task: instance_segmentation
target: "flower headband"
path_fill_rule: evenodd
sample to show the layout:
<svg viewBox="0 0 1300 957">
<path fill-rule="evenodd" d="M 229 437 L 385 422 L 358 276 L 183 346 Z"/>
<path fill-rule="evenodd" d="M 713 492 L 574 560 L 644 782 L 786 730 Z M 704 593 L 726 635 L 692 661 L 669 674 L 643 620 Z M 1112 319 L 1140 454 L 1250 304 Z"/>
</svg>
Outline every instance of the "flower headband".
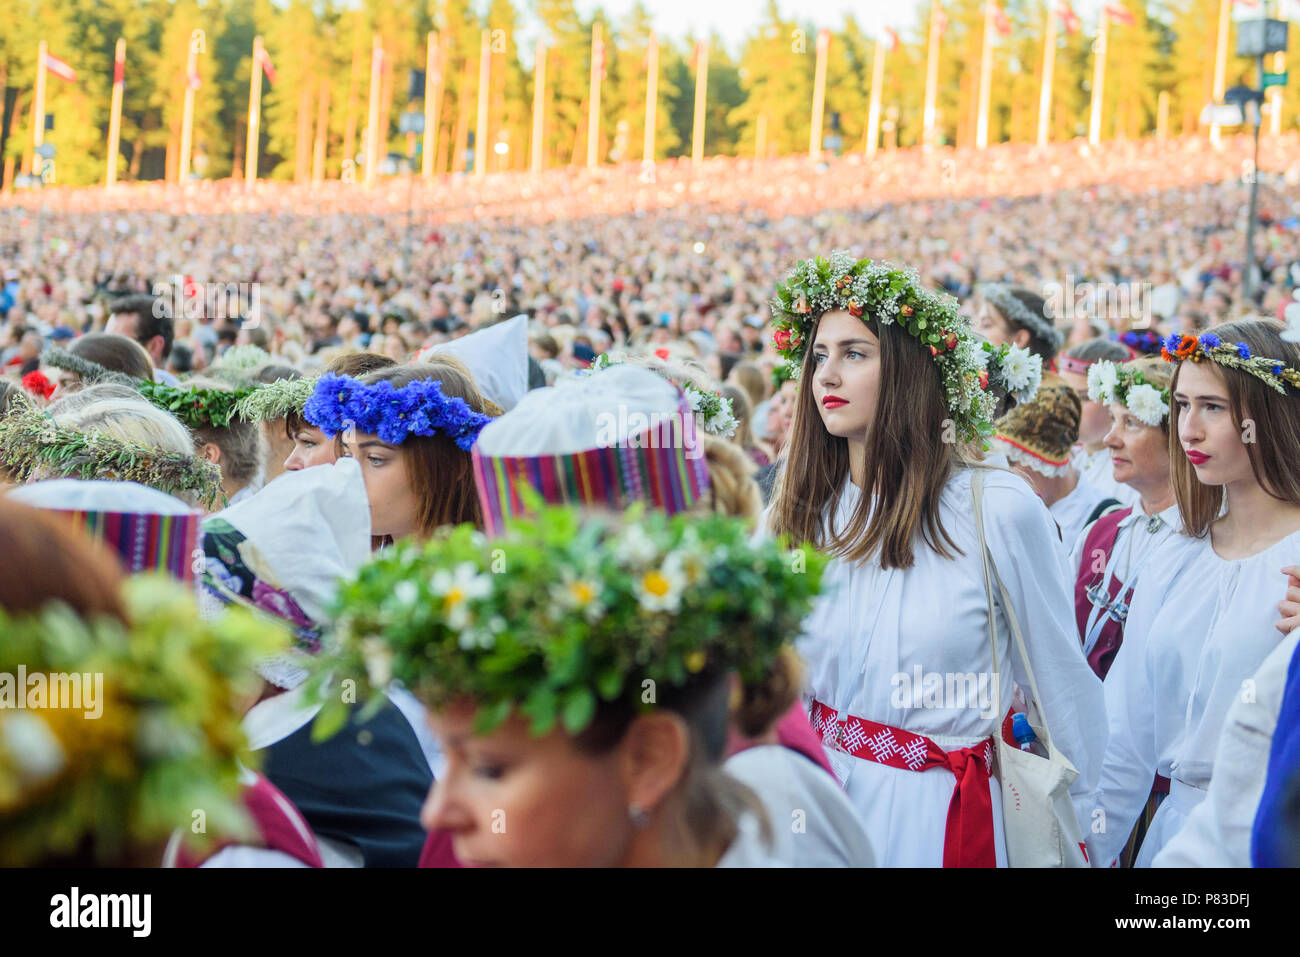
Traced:
<svg viewBox="0 0 1300 957">
<path fill-rule="evenodd" d="M 123 585 L 130 626 L 108 617 L 81 618 L 61 603 L 51 603 L 40 611 L 11 617 L 0 607 L 0 673 L 20 671 L 55 675 L 82 679 L 81 708 L 51 706 L 0 709 L 0 866 L 20 866 L 74 851 L 87 837 L 104 863 L 112 862 L 133 847 L 159 844 L 199 806 L 206 811 L 209 834 L 252 836 L 239 799 L 240 761 L 250 762 L 237 702 L 250 690 L 254 661 L 287 645 L 283 631 L 243 610 L 231 610 L 212 622 L 200 619 L 192 590 L 157 575 L 132 577 Z M 31 688 L 20 688 L 18 694 L 30 699 Z"/>
<path fill-rule="evenodd" d="M 1144 424 L 1154 427 L 1159 426 L 1169 414 L 1170 394 L 1168 389 L 1155 386 L 1149 382 L 1141 371 L 1105 360 L 1101 360 L 1094 364 L 1088 373 L 1088 396 L 1093 401 L 1108 405 L 1115 403 L 1124 405 Z"/>
<path fill-rule="evenodd" d="M 1281 394 L 1286 395 L 1285 384 L 1300 389 L 1300 372 L 1287 366 L 1284 362 L 1266 357 L 1252 356 L 1247 343 L 1241 342 L 1232 345 L 1224 344 L 1214 333 L 1205 333 L 1198 337 L 1174 334 L 1163 339 L 1161 355 L 1166 362 L 1178 362 L 1189 359 L 1195 362 L 1209 359 L 1222 366 L 1242 371 L 1259 379 Z"/>
<path fill-rule="evenodd" d="M 14 409 L 0 420 L 0 463 L 12 470 L 18 482 L 26 482 L 39 468 L 49 468 L 63 476 L 82 479 L 107 479 L 136 482 L 173 495 L 188 493 L 206 507 L 215 504 L 221 493 L 220 471 L 217 466 L 196 455 L 171 452 L 121 441 L 104 434 L 86 433 L 58 426 L 49 415 L 30 407 Z"/>
<path fill-rule="evenodd" d="M 1033 313 L 1014 294 L 1008 285 L 996 283 L 982 285 L 980 289 L 983 299 L 993 305 L 1003 317 L 1016 325 L 1029 330 L 1036 336 L 1046 342 L 1054 349 L 1058 349 L 1064 340 L 1063 333 L 1044 317 Z"/>
<path fill-rule="evenodd" d="M 150 403 L 170 413 L 192 430 L 209 427 L 226 428 L 234 417 L 236 404 L 254 390 L 247 388 L 230 391 L 192 387 L 186 388 L 174 387 L 155 382 L 137 381 L 133 383 Z"/>
<path fill-rule="evenodd" d="M 273 361 L 272 355 L 260 347 L 253 345 L 231 346 L 219 357 L 217 364 L 221 367 L 238 370 L 251 371 L 259 366 Z"/>
<path fill-rule="evenodd" d="M 409 435 L 428 436 L 443 434 L 453 439 L 459 448 L 469 452 L 482 428 L 493 420 L 490 416 L 474 411 L 463 398 L 443 395 L 440 380 L 428 379 L 414 381 L 398 389 L 387 379 L 368 386 L 353 377 L 326 373 L 316 381 L 312 394 L 303 407 L 303 417 L 330 438 L 354 426 L 357 432 L 376 435 L 384 442 L 392 445 L 401 444 Z"/>
<path fill-rule="evenodd" d="M 1129 348 L 1134 355 L 1154 355 L 1160 352 L 1162 345 L 1162 339 L 1157 333 L 1149 329 L 1138 331 L 1131 330 L 1122 334 L 1119 338 L 1120 342 Z"/>
<path fill-rule="evenodd" d="M 49 347 L 40 354 L 42 364 L 76 374 L 87 385 L 102 382 L 112 382 L 126 385 L 135 388 L 140 381 L 124 373 L 108 369 L 99 363 L 86 359 L 68 351 L 57 347 Z"/>
<path fill-rule="evenodd" d="M 366 679 L 376 701 L 391 678 L 399 679 L 435 709 L 464 697 L 477 704 L 476 732 L 489 733 L 516 711 L 530 720 L 532 733 L 542 735 L 559 725 L 572 735 L 590 726 L 600 700 L 646 709 L 645 688 L 683 687 L 696 674 L 720 675 L 735 670 L 749 682 L 762 676 L 800 624 L 818 593 L 826 559 L 810 547 L 799 553 L 806 564 L 793 571 L 792 554 L 774 539 L 751 545 L 745 523 L 722 515 L 672 517 L 634 505 L 622 515 L 586 515 L 573 507 L 538 506 L 537 518 L 511 521 L 504 537 L 488 539 L 466 523 L 421 546 L 405 542 L 369 561 L 335 598 L 339 658 L 322 660 L 312 684 L 319 694 L 329 673 Z M 338 694 L 326 694 L 317 734 L 325 735 L 348 713 Z M 510 574 L 492 572 L 503 553 Z"/>
<path fill-rule="evenodd" d="M 292 412 L 301 416 L 306 403 L 313 393 L 317 379 L 313 378 L 294 379 L 280 379 L 256 388 L 236 404 L 235 412 L 242 420 L 259 422 L 285 418 Z"/>
<path fill-rule="evenodd" d="M 986 358 L 986 373 L 980 379 L 983 388 L 991 381 L 995 389 L 1011 396 L 1018 403 L 1026 403 L 1032 400 L 1037 393 L 1042 381 L 1042 357 L 1012 343 L 1004 343 L 997 347 L 986 341 L 981 344 L 983 354 Z"/>
<path fill-rule="evenodd" d="M 699 415 L 703 430 L 709 434 L 717 436 L 731 436 L 739 425 L 734 416 L 732 401 L 718 393 L 698 389 L 690 382 L 670 380 L 680 388 L 686 397 L 692 412 Z M 590 372 L 594 372 L 625 363 L 622 359 L 611 359 L 608 354 L 600 354 L 591 365 Z M 651 367 L 651 371 L 660 372 L 659 368 Z"/>
<path fill-rule="evenodd" d="M 797 379 L 815 320 L 828 311 L 844 310 L 856 318 L 870 317 L 884 326 L 896 322 L 928 349 L 940 372 L 947 405 L 965 441 L 992 434 L 992 417 L 997 398 L 986 390 L 985 359 L 968 321 L 958 313 L 956 299 L 924 289 L 916 272 L 865 259 L 856 260 L 845 250 L 835 250 L 828 256 L 798 262 L 777 287 L 771 306 L 775 330 L 773 340 L 779 354 L 785 359 L 792 378 Z"/>
</svg>

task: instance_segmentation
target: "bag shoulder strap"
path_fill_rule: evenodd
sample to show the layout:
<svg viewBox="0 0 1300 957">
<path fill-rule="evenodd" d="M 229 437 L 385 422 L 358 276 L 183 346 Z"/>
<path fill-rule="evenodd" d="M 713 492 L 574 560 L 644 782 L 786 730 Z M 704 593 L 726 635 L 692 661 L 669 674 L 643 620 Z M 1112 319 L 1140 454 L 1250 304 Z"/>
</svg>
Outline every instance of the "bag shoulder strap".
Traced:
<svg viewBox="0 0 1300 957">
<path fill-rule="evenodd" d="M 1014 653 L 1018 653 L 1029 681 L 1031 694 L 1038 705 L 1038 714 L 1043 725 L 1041 738 L 1050 755 L 1053 751 L 1052 738 L 1042 698 L 1037 687 L 1035 675 L 1027 653 L 1016 613 L 987 544 L 982 517 L 983 477 L 982 471 L 977 468 L 972 478 L 972 490 L 974 502 L 974 514 L 984 565 L 987 597 L 989 605 L 990 639 L 993 649 L 993 660 L 995 671 L 998 666 L 996 647 L 996 626 L 993 607 L 990 578 L 997 583 L 1005 615 L 1014 640 Z M 998 713 L 1002 712 L 998 700 Z"/>
<path fill-rule="evenodd" d="M 1108 514 L 1118 508 L 1122 507 L 1122 503 L 1118 499 L 1112 498 L 1106 498 L 1099 503 L 1085 522 L 1085 526 L 1090 525 L 1104 515 Z"/>
</svg>

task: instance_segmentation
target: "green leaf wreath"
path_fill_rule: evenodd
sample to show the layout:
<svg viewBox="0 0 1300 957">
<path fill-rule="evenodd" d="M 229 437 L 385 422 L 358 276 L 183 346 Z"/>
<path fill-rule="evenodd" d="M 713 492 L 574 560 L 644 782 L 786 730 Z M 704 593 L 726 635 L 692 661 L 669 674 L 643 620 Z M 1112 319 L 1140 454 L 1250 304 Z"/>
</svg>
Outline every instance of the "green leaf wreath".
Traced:
<svg viewBox="0 0 1300 957">
<path fill-rule="evenodd" d="M 228 391 L 195 387 L 181 388 L 153 382 L 139 382 L 137 386 L 146 399 L 156 406 L 169 412 L 191 429 L 211 427 L 223 428 L 228 426 L 234 416 L 237 403 L 252 393 L 254 389 L 246 388 Z"/>
</svg>

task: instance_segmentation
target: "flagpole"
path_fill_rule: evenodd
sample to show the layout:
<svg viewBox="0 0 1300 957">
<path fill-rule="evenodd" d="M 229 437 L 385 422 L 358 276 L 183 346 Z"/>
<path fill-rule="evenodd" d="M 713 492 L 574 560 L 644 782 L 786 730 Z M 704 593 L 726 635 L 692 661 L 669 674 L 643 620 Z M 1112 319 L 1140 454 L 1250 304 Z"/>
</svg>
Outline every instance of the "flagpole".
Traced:
<svg viewBox="0 0 1300 957">
<path fill-rule="evenodd" d="M 1281 128 L 1281 122 L 1283 87 L 1275 86 L 1270 89 L 1270 133 L 1275 136 L 1280 134 Z M 1285 55 L 1281 50 L 1273 54 L 1272 73 L 1282 73 L 1285 69 Z"/>
<path fill-rule="evenodd" d="M 766 111 L 758 115 L 756 125 L 755 159 L 762 159 L 766 156 L 767 124 L 768 119 Z"/>
<path fill-rule="evenodd" d="M 247 142 L 245 149 L 245 189 L 251 189 L 257 178 L 259 151 L 259 136 L 263 41 L 260 35 L 255 37 L 251 71 Z"/>
<path fill-rule="evenodd" d="M 547 48 L 543 37 L 539 37 L 537 43 L 534 73 L 534 95 L 531 149 L 531 171 L 539 174 L 543 170 L 544 152 L 544 118 L 546 63 Z"/>
<path fill-rule="evenodd" d="M 923 147 L 928 150 L 935 145 L 935 129 L 940 36 L 939 27 L 939 0 L 932 0 L 927 55 L 926 80 L 923 115 Z"/>
<path fill-rule="evenodd" d="M 313 154 L 311 179 L 314 185 L 323 182 L 325 174 L 325 164 L 326 160 L 330 94 L 328 80 L 323 77 L 320 82 L 320 92 Z"/>
<path fill-rule="evenodd" d="M 191 36 L 187 57 L 184 104 L 178 172 L 178 182 L 185 183 L 189 177 L 192 142 L 192 130 L 195 92 L 193 81 L 197 67 L 197 52 L 195 38 Z"/>
<path fill-rule="evenodd" d="M 33 155 L 31 173 L 36 174 L 43 168 L 41 158 L 36 151 L 43 145 L 46 89 L 46 71 L 47 41 L 41 40 L 38 47 L 37 69 L 35 91 L 33 106 Z"/>
<path fill-rule="evenodd" d="M 655 144 L 657 121 L 657 97 L 659 48 L 657 37 L 652 33 L 649 38 L 647 54 L 647 85 L 643 150 L 643 161 L 655 162 Z"/>
<path fill-rule="evenodd" d="M 105 185 L 110 187 L 116 184 L 120 142 L 121 114 L 124 86 L 125 38 L 119 38 L 116 43 L 114 62 L 114 73 L 108 141 L 107 167 Z"/>
<path fill-rule="evenodd" d="M 1230 16 L 1230 12 L 1233 0 L 1220 0 L 1220 6 L 1212 94 L 1214 102 L 1222 102 L 1225 90 L 1225 76 Z M 1216 123 L 1211 125 L 1210 134 L 1211 143 L 1217 148 L 1221 142 L 1220 126 Z"/>
<path fill-rule="evenodd" d="M 589 114 L 587 128 L 587 168 L 593 168 L 598 165 L 601 79 L 600 74 L 604 52 L 603 47 L 601 25 L 597 22 L 592 25 L 591 65 L 589 95 Z"/>
<path fill-rule="evenodd" d="M 436 152 L 442 93 L 441 61 L 439 45 L 439 36 L 437 31 L 430 31 L 427 35 L 426 48 L 426 68 L 424 114 L 425 120 L 421 176 L 427 181 L 433 178 L 434 161 Z"/>
<path fill-rule="evenodd" d="M 824 28 L 818 31 L 816 50 L 815 82 L 810 127 L 809 158 L 815 161 L 821 158 L 821 149 L 824 108 L 825 87 L 828 53 L 831 38 L 829 29 Z"/>
<path fill-rule="evenodd" d="M 1094 74 L 1091 95 L 1089 133 L 1089 144 L 1098 145 L 1100 141 L 1101 128 L 1102 96 L 1104 85 L 1109 16 L 1103 8 L 1100 15 L 1098 35 L 1094 43 Z"/>
<path fill-rule="evenodd" d="M 877 153 L 880 118 L 885 55 L 884 40 L 878 39 L 874 50 L 866 138 L 866 156 L 870 157 Z"/>
<path fill-rule="evenodd" d="M 994 26 L 994 0 L 985 0 L 985 11 L 978 95 L 976 133 L 976 149 L 985 149 L 988 144 L 988 117 L 991 89 L 992 47 L 992 33 Z"/>
<path fill-rule="evenodd" d="M 364 184 L 367 189 L 372 188 L 376 181 L 380 154 L 379 134 L 380 89 L 382 81 L 382 49 L 380 36 L 376 34 L 372 41 L 371 73 L 369 91 L 366 143 L 364 149 Z"/>
<path fill-rule="evenodd" d="M 692 148 L 692 162 L 696 165 L 701 164 L 704 153 L 705 121 L 705 110 L 709 57 L 709 49 L 707 41 L 697 42 L 697 70 L 694 105 L 694 114 Z"/>
<path fill-rule="evenodd" d="M 1052 105 L 1052 96 L 1057 34 L 1056 22 L 1057 16 L 1053 6 L 1054 0 L 1046 0 L 1047 22 L 1045 30 L 1042 75 L 1042 83 L 1040 93 L 1037 132 L 1037 145 L 1041 147 L 1046 146 L 1050 139 L 1050 124 Z"/>
<path fill-rule="evenodd" d="M 488 104 L 490 92 L 490 33 L 486 28 L 481 31 L 477 117 L 475 140 L 475 157 L 474 176 L 479 177 L 485 175 L 488 158 L 487 138 L 488 122 Z"/>
</svg>

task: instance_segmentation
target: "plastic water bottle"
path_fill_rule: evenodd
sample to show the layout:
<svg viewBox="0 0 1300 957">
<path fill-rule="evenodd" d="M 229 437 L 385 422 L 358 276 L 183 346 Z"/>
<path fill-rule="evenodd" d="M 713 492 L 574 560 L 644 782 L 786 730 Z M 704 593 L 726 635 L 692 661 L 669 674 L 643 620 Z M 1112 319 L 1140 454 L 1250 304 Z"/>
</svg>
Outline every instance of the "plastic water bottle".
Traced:
<svg viewBox="0 0 1300 957">
<path fill-rule="evenodd" d="M 1042 755 L 1043 749 L 1037 742 L 1037 736 L 1029 722 L 1026 713 L 1014 713 L 1013 718 L 1012 733 L 1021 751 Z"/>
</svg>

